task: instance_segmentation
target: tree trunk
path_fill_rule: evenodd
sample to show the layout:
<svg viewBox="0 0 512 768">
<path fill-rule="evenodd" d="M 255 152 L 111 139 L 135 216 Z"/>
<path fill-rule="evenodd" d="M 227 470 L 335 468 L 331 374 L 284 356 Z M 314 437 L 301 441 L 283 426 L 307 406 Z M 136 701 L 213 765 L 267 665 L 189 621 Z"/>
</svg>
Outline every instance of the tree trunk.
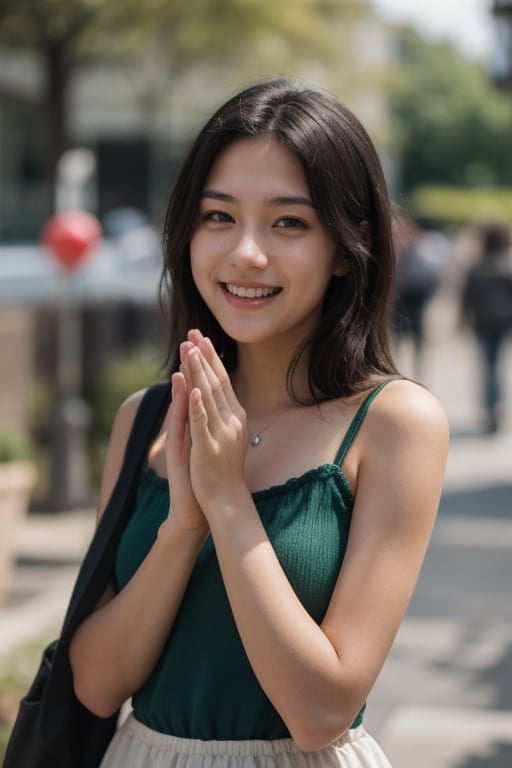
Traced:
<svg viewBox="0 0 512 768">
<path fill-rule="evenodd" d="M 50 210 L 54 212 L 55 204 L 55 189 L 57 174 L 57 166 L 59 159 L 65 150 L 69 148 L 68 125 L 68 88 L 70 76 L 70 69 L 66 41 L 58 40 L 46 40 L 43 49 L 43 53 L 46 72 L 46 95 L 45 100 L 47 143 L 47 169 L 46 174 L 47 178 Z"/>
</svg>

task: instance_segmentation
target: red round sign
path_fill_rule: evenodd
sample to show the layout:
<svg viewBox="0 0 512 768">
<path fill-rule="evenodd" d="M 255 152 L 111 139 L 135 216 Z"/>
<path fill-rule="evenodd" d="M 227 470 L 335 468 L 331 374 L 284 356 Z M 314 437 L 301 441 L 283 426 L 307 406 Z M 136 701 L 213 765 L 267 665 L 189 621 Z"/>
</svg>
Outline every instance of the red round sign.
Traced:
<svg viewBox="0 0 512 768">
<path fill-rule="evenodd" d="M 102 231 L 98 220 L 90 213 L 83 211 L 64 211 L 55 215 L 47 222 L 42 231 L 41 240 L 44 246 L 48 248 L 64 268 L 71 271 L 75 269 L 85 260 L 93 246 L 101 239 Z"/>
</svg>

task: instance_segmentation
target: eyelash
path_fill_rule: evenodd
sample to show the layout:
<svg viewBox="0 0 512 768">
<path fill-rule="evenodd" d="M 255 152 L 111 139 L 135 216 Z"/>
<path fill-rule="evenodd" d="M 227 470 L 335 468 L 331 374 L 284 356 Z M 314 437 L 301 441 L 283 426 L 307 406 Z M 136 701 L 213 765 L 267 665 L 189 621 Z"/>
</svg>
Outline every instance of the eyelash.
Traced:
<svg viewBox="0 0 512 768">
<path fill-rule="evenodd" d="M 204 221 L 211 221 L 215 223 L 230 223 L 234 221 L 233 217 L 224 211 L 218 210 L 212 210 L 204 213 L 202 217 Z M 273 226 L 276 226 L 282 228 L 306 228 L 307 224 L 301 219 L 295 216 L 288 215 L 290 216 L 284 216 L 277 220 Z"/>
<path fill-rule="evenodd" d="M 218 210 L 214 210 L 205 212 L 202 217 L 204 221 L 212 221 L 215 223 L 227 223 L 233 221 L 233 219 L 230 215 L 223 211 Z"/>
<path fill-rule="evenodd" d="M 301 219 L 295 216 L 284 216 L 278 220 L 275 224 L 279 225 L 283 222 L 293 222 L 290 228 L 304 228 L 308 225 Z M 287 228 L 289 227 L 284 227 Z"/>
</svg>

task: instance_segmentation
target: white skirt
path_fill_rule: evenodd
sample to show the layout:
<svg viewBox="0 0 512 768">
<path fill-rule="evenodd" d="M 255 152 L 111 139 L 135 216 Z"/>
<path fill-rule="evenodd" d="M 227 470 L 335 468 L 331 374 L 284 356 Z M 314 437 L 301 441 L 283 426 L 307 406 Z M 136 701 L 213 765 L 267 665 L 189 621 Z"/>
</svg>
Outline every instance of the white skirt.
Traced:
<svg viewBox="0 0 512 768">
<path fill-rule="evenodd" d="M 157 732 L 140 723 L 130 714 L 127 719 L 114 736 L 99 768 L 392 768 L 379 745 L 366 731 L 362 725 L 349 731 L 333 744 L 323 749 L 312 752 L 302 752 L 292 739 L 274 740 L 220 741 L 207 741 L 179 738 Z"/>
</svg>

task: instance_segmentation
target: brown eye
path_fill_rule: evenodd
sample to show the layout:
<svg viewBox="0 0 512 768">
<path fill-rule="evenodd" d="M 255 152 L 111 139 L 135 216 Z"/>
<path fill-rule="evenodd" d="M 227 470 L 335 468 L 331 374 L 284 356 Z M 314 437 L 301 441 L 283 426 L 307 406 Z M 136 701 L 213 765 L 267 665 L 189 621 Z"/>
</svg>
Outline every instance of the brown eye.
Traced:
<svg viewBox="0 0 512 768">
<path fill-rule="evenodd" d="M 216 210 L 214 211 L 208 211 L 203 214 L 202 218 L 206 221 L 211 221 L 217 223 L 232 223 L 234 220 L 232 216 L 222 211 Z"/>
<path fill-rule="evenodd" d="M 277 221 L 275 226 L 283 228 L 305 228 L 306 226 L 305 222 L 295 217 L 289 216 L 285 216 L 287 217 L 283 217 Z"/>
</svg>

